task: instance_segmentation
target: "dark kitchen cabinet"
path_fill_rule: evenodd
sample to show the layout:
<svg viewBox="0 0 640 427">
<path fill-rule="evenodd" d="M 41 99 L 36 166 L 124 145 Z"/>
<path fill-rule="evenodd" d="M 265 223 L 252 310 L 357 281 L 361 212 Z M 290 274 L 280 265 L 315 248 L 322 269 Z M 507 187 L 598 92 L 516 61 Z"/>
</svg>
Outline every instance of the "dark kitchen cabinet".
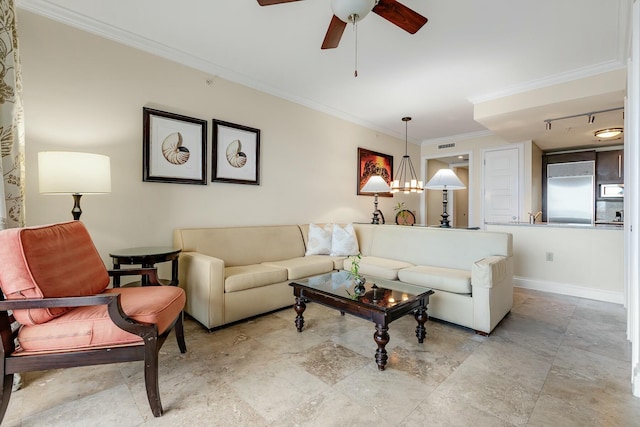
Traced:
<svg viewBox="0 0 640 427">
<path fill-rule="evenodd" d="M 599 184 L 622 184 L 624 181 L 624 155 L 623 150 L 614 150 L 610 151 L 600 151 L 596 153 L 596 184 L 599 188 Z"/>
</svg>

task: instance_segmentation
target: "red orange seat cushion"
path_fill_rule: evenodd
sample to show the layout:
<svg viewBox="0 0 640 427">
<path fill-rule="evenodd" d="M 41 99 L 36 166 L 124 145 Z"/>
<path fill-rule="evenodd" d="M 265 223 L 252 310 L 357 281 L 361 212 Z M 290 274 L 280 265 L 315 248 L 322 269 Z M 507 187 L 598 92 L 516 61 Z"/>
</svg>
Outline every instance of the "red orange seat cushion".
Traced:
<svg viewBox="0 0 640 427">
<path fill-rule="evenodd" d="M 117 327 L 108 316 L 106 304 L 101 306 L 77 307 L 43 324 L 22 326 L 17 337 L 21 348 L 26 351 L 46 351 L 127 345 L 143 341 L 139 336 L 129 333 Z M 148 287 L 108 289 L 104 293 L 120 293 L 123 310 L 130 318 L 142 323 L 157 324 L 159 335 L 167 330 L 183 308 L 186 300 L 184 291 L 178 287 L 168 286 L 152 286 Z"/>
</svg>

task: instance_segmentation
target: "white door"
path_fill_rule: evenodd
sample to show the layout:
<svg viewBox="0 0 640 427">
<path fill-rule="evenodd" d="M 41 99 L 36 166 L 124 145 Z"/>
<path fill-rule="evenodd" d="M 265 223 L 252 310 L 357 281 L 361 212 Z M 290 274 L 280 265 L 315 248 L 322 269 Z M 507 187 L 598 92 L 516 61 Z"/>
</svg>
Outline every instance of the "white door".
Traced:
<svg viewBox="0 0 640 427">
<path fill-rule="evenodd" d="M 518 221 L 520 216 L 519 209 L 520 201 L 519 188 L 519 147 L 488 151 L 484 152 L 484 222 L 505 222 Z"/>
</svg>

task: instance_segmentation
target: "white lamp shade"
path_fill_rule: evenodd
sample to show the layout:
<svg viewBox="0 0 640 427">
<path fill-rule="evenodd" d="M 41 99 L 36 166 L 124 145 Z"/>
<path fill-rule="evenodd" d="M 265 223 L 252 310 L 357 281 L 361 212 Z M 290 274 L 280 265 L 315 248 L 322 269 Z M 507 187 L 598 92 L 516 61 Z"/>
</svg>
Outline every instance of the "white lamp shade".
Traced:
<svg viewBox="0 0 640 427">
<path fill-rule="evenodd" d="M 440 190 L 454 190 L 467 188 L 464 185 L 451 169 L 440 169 L 427 183 L 425 187 L 429 189 Z"/>
<path fill-rule="evenodd" d="M 381 193 L 390 192 L 391 190 L 390 186 L 387 183 L 381 176 L 377 175 L 372 175 L 367 181 L 360 191 L 363 193 Z"/>
<path fill-rule="evenodd" d="M 39 191 L 43 194 L 92 194 L 111 193 L 110 157 L 91 153 L 49 151 L 51 152 L 38 152 L 39 184 Z"/>
<path fill-rule="evenodd" d="M 376 3 L 376 0 L 332 0 L 331 5 L 334 15 L 344 22 L 349 24 L 349 16 L 354 15 L 358 15 L 357 21 L 361 20 L 372 10 Z"/>
</svg>

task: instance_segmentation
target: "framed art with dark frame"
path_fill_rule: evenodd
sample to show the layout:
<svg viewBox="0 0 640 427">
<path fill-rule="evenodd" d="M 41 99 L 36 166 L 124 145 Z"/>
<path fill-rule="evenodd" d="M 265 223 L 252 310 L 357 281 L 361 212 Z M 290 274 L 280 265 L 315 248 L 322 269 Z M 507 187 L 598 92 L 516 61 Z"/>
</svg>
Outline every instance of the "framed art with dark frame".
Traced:
<svg viewBox="0 0 640 427">
<path fill-rule="evenodd" d="M 357 186 L 357 195 L 363 195 L 374 196 L 374 193 L 362 193 L 361 190 L 372 175 L 380 175 L 390 186 L 393 179 L 393 156 L 358 147 L 358 163 Z M 392 197 L 392 193 L 379 193 L 378 196 L 383 197 Z"/>
<path fill-rule="evenodd" d="M 213 124 L 212 177 L 212 182 L 218 182 L 259 185 L 260 175 L 260 130 L 253 128 L 214 119 Z"/>
<path fill-rule="evenodd" d="M 143 181 L 150 182 L 157 182 L 206 185 L 206 153 L 207 121 L 177 114 L 143 107 Z"/>
</svg>

